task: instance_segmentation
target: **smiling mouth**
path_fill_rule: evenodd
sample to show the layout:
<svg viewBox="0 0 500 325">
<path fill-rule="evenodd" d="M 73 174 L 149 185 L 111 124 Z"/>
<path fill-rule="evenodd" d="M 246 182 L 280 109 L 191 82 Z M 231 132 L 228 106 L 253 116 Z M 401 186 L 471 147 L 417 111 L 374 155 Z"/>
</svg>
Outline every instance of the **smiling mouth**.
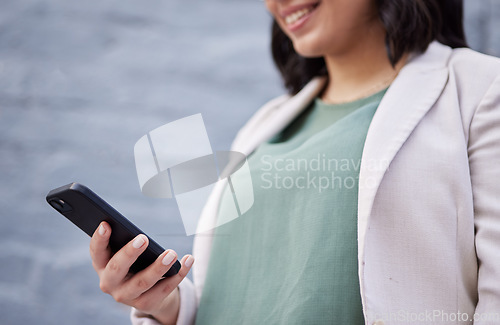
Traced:
<svg viewBox="0 0 500 325">
<path fill-rule="evenodd" d="M 288 25 L 293 25 L 303 18 L 307 15 L 314 11 L 318 6 L 320 2 L 318 2 L 299 9 L 291 13 L 286 15 L 284 18 L 285 23 Z"/>
</svg>

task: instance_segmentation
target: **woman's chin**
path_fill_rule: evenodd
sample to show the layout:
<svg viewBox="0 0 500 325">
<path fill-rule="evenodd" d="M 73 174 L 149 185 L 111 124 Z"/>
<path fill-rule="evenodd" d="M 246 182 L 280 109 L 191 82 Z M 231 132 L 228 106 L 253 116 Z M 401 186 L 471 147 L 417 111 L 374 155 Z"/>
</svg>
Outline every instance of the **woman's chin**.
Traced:
<svg viewBox="0 0 500 325">
<path fill-rule="evenodd" d="M 327 40 L 316 37 L 305 37 L 298 39 L 292 39 L 293 46 L 295 51 L 300 55 L 307 58 L 315 58 L 341 54 L 347 52 L 351 49 L 356 46 L 356 43 L 342 37 L 338 37 L 330 36 Z"/>
<path fill-rule="evenodd" d="M 325 43 L 329 42 L 326 42 L 324 37 L 322 37 L 313 31 L 300 35 L 291 35 L 289 36 L 292 41 L 293 46 L 296 52 L 301 56 L 311 58 L 324 56 L 326 52 Z"/>
<path fill-rule="evenodd" d="M 311 46 L 311 44 L 304 44 L 300 42 L 294 42 L 293 45 L 296 52 L 300 55 L 307 58 L 312 58 L 323 57 L 324 55 L 324 49 L 315 46 Z"/>
</svg>

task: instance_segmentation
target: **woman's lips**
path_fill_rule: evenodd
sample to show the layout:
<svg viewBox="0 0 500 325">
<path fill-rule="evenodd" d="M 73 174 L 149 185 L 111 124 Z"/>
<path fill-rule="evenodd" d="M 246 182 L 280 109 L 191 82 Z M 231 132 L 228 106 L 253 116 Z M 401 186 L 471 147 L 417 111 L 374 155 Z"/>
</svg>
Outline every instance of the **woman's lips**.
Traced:
<svg viewBox="0 0 500 325">
<path fill-rule="evenodd" d="M 314 3 L 309 3 L 290 7 L 280 12 L 280 15 L 284 21 L 286 25 L 287 29 L 293 32 L 297 30 L 303 26 L 315 10 L 319 4 L 319 1 Z"/>
</svg>

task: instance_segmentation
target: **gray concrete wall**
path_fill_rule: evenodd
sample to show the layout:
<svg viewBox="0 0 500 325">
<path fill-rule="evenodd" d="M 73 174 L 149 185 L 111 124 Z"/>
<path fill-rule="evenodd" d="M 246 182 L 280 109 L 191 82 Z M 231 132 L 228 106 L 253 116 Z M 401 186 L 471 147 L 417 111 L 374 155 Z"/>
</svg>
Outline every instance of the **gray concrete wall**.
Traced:
<svg viewBox="0 0 500 325">
<path fill-rule="evenodd" d="M 464 0 L 465 7 L 465 26 L 467 39 L 471 48 L 491 55 L 500 56 L 500 0 Z"/>
<path fill-rule="evenodd" d="M 214 149 L 227 149 L 237 130 L 261 104 L 283 91 L 269 56 L 269 18 L 261 1 L 197 0 L 153 0 L 149 1 L 125 0 L 76 1 L 48 0 L 0 0 L 0 324 L 109 324 L 128 323 L 128 310 L 99 291 L 97 275 L 93 271 L 88 254 L 88 238 L 45 204 L 44 198 L 49 189 L 73 181 L 87 184 L 162 244 L 184 254 L 190 251 L 192 238 L 184 236 L 175 201 L 148 199 L 140 193 L 134 167 L 133 148 L 136 141 L 147 132 L 170 121 L 199 112 L 203 114 Z M 467 0 L 466 22 L 470 45 L 481 51 L 500 56 L 500 6 L 498 0 Z"/>
</svg>

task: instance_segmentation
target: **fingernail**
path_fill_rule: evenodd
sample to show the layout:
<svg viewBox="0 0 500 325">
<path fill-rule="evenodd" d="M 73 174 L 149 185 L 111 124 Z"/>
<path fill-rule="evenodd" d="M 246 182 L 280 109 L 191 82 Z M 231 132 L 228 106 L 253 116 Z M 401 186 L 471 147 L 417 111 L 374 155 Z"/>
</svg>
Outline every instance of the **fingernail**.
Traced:
<svg viewBox="0 0 500 325">
<path fill-rule="evenodd" d="M 99 229 L 98 231 L 99 235 L 103 236 L 105 234 L 106 230 L 103 226 L 104 225 L 100 225 L 99 228 Z"/>
<path fill-rule="evenodd" d="M 143 246 L 145 242 L 144 236 L 142 235 L 138 235 L 134 240 L 132 244 L 134 248 L 138 249 L 139 248 Z"/>
<path fill-rule="evenodd" d="M 162 264 L 167 265 L 171 264 L 176 256 L 172 251 L 169 251 L 162 260 Z"/>
<path fill-rule="evenodd" d="M 194 257 L 190 255 L 185 261 L 184 263 L 186 267 L 191 267 L 191 265 L 192 265 L 194 261 Z"/>
</svg>

